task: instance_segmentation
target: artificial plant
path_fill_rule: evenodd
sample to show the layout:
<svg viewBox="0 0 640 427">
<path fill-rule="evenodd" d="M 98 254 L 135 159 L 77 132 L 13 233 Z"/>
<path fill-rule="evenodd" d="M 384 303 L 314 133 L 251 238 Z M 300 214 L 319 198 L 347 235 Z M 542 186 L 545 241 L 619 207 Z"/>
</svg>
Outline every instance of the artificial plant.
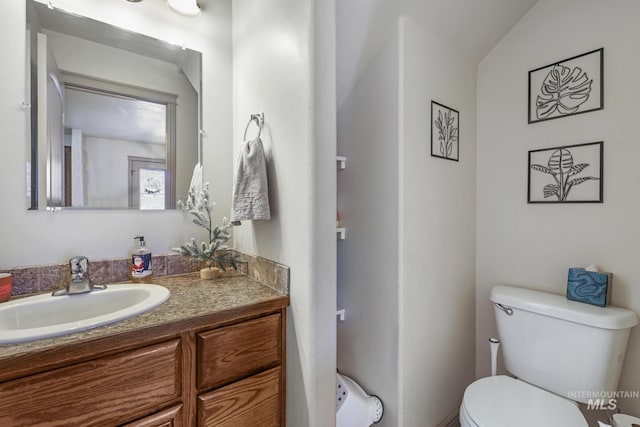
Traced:
<svg viewBox="0 0 640 427">
<path fill-rule="evenodd" d="M 186 202 L 178 201 L 178 207 L 192 215 L 193 223 L 207 230 L 209 238 L 208 242 L 197 243 L 196 238 L 192 237 L 190 241 L 172 250 L 183 256 L 188 256 L 194 262 L 205 262 L 209 269 L 214 265 L 225 271 L 229 264 L 236 270 L 239 262 L 239 255 L 232 252 L 225 244 L 231 237 L 230 229 L 233 225 L 224 218 L 221 226 L 212 226 L 212 209 L 214 204 L 209 202 L 209 193 L 208 189 L 209 183 L 198 185 L 195 170 Z"/>
</svg>

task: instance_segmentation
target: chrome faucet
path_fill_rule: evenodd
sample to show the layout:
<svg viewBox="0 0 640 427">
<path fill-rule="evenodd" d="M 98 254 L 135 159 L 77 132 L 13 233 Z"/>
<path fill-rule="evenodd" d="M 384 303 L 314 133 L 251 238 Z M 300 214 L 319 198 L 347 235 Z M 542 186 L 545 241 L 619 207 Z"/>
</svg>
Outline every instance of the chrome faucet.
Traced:
<svg viewBox="0 0 640 427">
<path fill-rule="evenodd" d="M 64 288 L 53 291 L 52 296 L 69 295 L 80 294 L 90 292 L 94 290 L 106 289 L 106 285 L 93 285 L 88 277 L 85 277 L 88 269 L 88 259 L 83 256 L 77 256 L 70 259 L 69 261 L 71 273 L 71 282 Z"/>
</svg>

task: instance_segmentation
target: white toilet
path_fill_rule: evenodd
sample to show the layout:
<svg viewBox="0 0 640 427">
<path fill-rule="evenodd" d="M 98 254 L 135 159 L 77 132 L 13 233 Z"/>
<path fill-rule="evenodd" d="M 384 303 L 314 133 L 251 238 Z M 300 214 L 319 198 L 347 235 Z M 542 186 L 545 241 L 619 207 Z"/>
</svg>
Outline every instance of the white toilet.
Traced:
<svg viewBox="0 0 640 427">
<path fill-rule="evenodd" d="M 494 306 L 504 365 L 517 379 L 507 376 L 495 376 L 479 379 L 467 387 L 460 410 L 461 427 L 589 427 L 576 402 L 587 403 L 596 393 L 616 391 L 625 355 L 630 328 L 639 323 L 635 313 L 618 307 L 599 307 L 567 300 L 565 296 L 501 285 L 492 288 L 490 298 Z"/>
</svg>

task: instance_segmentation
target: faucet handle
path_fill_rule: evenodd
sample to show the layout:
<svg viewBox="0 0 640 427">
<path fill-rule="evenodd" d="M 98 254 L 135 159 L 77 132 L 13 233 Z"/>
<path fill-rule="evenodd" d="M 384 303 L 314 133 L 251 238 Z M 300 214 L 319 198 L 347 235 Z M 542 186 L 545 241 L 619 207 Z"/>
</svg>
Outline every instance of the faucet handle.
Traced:
<svg viewBox="0 0 640 427">
<path fill-rule="evenodd" d="M 88 268 L 88 259 L 83 256 L 77 256 L 70 259 L 69 261 L 71 272 L 71 274 L 78 275 L 83 275 L 87 272 Z"/>
</svg>

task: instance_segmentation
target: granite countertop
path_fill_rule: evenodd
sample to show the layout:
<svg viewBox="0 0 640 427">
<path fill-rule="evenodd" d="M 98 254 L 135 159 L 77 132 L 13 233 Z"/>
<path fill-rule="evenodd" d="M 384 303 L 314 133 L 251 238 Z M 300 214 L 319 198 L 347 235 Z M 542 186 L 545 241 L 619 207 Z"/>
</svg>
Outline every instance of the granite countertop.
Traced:
<svg viewBox="0 0 640 427">
<path fill-rule="evenodd" d="M 108 325 L 68 335 L 22 343 L 0 345 L 0 359 L 63 345 L 130 332 L 137 330 L 166 324 L 264 302 L 286 296 L 276 290 L 240 273 L 223 276 L 214 280 L 201 280 L 197 272 L 182 275 L 157 277 L 152 279 L 152 283 L 166 287 L 170 290 L 170 298 L 159 306 L 147 312 L 125 320 Z"/>
</svg>

